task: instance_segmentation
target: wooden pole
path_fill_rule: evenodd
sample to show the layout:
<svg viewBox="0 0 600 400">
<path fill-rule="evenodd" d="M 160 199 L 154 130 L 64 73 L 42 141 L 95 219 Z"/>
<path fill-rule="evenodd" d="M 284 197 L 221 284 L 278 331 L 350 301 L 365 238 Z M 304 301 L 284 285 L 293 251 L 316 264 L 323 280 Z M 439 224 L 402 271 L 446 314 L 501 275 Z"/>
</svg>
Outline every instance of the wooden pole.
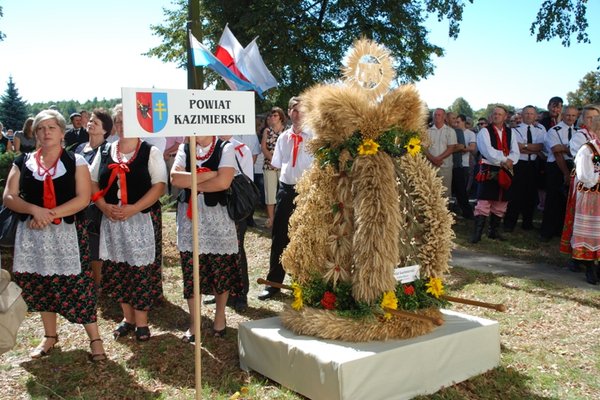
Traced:
<svg viewBox="0 0 600 400">
<path fill-rule="evenodd" d="M 504 304 L 497 304 L 489 303 L 473 300 L 456 297 L 444 295 L 441 296 L 441 298 L 448 301 L 453 302 L 476 306 L 493 309 L 500 312 L 505 312 L 507 308 Z"/>
<path fill-rule="evenodd" d="M 201 302 L 200 285 L 198 239 L 198 219 L 197 178 L 195 162 L 191 162 L 191 200 L 190 205 L 192 208 L 192 232 L 193 266 L 193 291 L 194 297 L 193 302 L 194 306 L 193 315 L 194 320 L 195 350 L 195 397 L 197 400 L 202 399 L 202 385 L 201 374 L 202 370 L 201 359 Z M 189 38 L 190 31 L 198 40 L 202 40 L 201 36 L 199 20 L 199 0 L 188 0 L 188 37 L 186 37 L 188 61 L 188 89 L 202 89 L 204 85 L 202 71 L 196 68 L 193 63 Z M 196 142 L 196 136 L 189 136 L 190 157 L 195 156 Z"/>
</svg>

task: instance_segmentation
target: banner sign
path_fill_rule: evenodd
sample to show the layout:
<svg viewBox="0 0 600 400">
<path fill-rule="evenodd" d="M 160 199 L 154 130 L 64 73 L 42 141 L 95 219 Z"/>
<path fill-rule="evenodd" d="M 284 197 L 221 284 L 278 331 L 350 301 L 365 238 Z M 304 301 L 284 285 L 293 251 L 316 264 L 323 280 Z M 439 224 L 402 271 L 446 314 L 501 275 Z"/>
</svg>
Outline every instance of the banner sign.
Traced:
<svg viewBox="0 0 600 400">
<path fill-rule="evenodd" d="M 420 265 L 415 265 L 411 266 L 397 268 L 394 269 L 394 276 L 396 280 L 402 283 L 409 283 L 414 281 L 419 278 Z"/>
<path fill-rule="evenodd" d="M 238 91 L 175 90 L 169 89 L 122 88 L 124 137 L 200 136 L 256 134 L 255 121 L 254 92 Z"/>
</svg>

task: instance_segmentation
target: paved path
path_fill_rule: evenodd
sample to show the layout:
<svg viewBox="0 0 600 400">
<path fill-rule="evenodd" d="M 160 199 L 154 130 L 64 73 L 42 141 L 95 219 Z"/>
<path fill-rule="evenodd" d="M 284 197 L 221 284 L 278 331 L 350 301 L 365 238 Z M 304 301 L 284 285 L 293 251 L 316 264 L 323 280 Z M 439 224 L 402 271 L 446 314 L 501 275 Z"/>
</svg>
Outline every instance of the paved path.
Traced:
<svg viewBox="0 0 600 400">
<path fill-rule="evenodd" d="M 571 271 L 564 267 L 543 263 L 532 263 L 494 255 L 486 254 L 463 248 L 458 248 L 453 250 L 452 255 L 451 265 L 458 266 L 473 270 L 530 279 L 547 281 L 578 288 L 594 290 L 600 290 L 600 286 L 596 285 L 590 285 L 585 281 L 583 272 L 577 273 Z"/>
<path fill-rule="evenodd" d="M 600 285 L 591 285 L 584 281 L 584 273 L 576 273 L 568 270 L 567 268 L 544 263 L 536 263 L 526 262 L 504 257 L 482 253 L 470 249 L 458 248 L 452 251 L 451 265 L 478 271 L 530 279 L 547 281 L 577 288 L 600 291 Z M 264 232 L 269 232 L 264 228 L 265 218 L 255 215 L 254 219 L 257 225 L 257 228 Z"/>
</svg>

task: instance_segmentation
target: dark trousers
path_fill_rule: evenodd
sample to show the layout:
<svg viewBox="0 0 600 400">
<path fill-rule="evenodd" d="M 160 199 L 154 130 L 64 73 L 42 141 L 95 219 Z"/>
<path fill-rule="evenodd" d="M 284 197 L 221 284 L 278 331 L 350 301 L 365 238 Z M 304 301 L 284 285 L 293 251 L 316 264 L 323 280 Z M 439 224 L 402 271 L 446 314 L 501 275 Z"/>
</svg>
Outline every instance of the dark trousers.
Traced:
<svg viewBox="0 0 600 400">
<path fill-rule="evenodd" d="M 247 224 L 246 220 L 241 220 L 243 221 L 236 222 L 236 229 L 238 241 L 239 252 L 238 265 L 240 269 L 242 277 L 242 288 L 241 297 L 246 299 L 249 288 L 248 265 L 244 244 L 245 240 L 245 235 L 247 228 Z"/>
<path fill-rule="evenodd" d="M 295 208 L 295 206 L 293 202 L 297 194 L 293 186 L 280 182 L 280 186 L 276 198 L 276 204 L 272 229 L 272 243 L 270 257 L 270 268 L 267 276 L 267 280 L 275 282 L 282 283 L 286 275 L 280 260 L 282 253 L 289 242 L 288 231 L 289 220 Z"/>
<path fill-rule="evenodd" d="M 459 167 L 457 168 L 453 168 L 452 183 L 452 191 L 456 198 L 457 203 L 460 208 L 462 212 L 462 216 L 466 218 L 473 218 L 473 211 L 469 203 L 467 193 L 468 167 Z"/>
<path fill-rule="evenodd" d="M 526 228 L 532 227 L 534 210 L 537 203 L 537 190 L 538 186 L 537 179 L 537 169 L 536 162 L 532 160 L 521 160 L 514 165 L 514 175 L 511 187 L 513 191 L 513 198 L 508 204 L 507 211 L 504 217 L 504 227 L 510 229 L 514 229 L 520 214 L 522 215 L 522 225 Z"/>
<path fill-rule="evenodd" d="M 546 174 L 546 197 L 541 228 L 541 236 L 548 238 L 561 235 L 563 226 L 566 207 L 566 193 L 568 189 L 568 181 L 565 186 L 563 174 L 555 162 L 548 162 L 546 165 L 545 176 Z"/>
</svg>

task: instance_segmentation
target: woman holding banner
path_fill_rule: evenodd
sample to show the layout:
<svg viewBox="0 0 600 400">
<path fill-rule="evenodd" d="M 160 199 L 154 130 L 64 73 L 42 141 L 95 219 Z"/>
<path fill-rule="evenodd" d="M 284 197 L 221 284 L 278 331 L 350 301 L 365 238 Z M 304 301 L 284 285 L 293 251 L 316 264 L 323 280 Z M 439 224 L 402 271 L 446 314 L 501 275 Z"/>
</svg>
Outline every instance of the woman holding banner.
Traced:
<svg viewBox="0 0 600 400">
<path fill-rule="evenodd" d="M 148 341 L 151 335 L 148 325 L 148 312 L 162 297 L 162 285 L 161 274 L 162 252 L 161 240 L 156 240 L 156 226 L 161 226 L 160 213 L 155 210 L 160 209 L 159 198 L 164 192 L 167 178 L 161 151 L 136 137 L 124 137 L 122 108 L 116 107 L 113 117 L 119 138 L 107 151 L 102 151 L 94 160 L 90 168 L 92 179 L 93 194 L 92 199 L 103 214 L 100 229 L 99 255 L 101 260 L 108 260 L 103 271 L 103 292 L 120 302 L 123 313 L 123 319 L 113 332 L 115 339 L 126 336 L 135 330 L 136 340 L 141 341 Z"/>
<path fill-rule="evenodd" d="M 192 161 L 195 157 L 194 169 L 197 173 L 199 260 L 201 293 L 215 295 L 216 307 L 213 329 L 213 337 L 224 337 L 226 332 L 225 306 L 230 292 L 240 293 L 242 286 L 242 278 L 238 263 L 238 243 L 235 224 L 227 213 L 225 192 L 231 184 L 236 170 L 235 149 L 230 143 L 226 143 L 214 136 L 197 137 L 196 149 L 191 153 L 189 144 L 180 144 L 171 172 L 171 185 L 184 189 L 181 193 L 177 211 L 177 243 L 180 252 L 184 283 L 184 297 L 188 303 L 191 319 L 190 327 L 182 339 L 185 342 L 195 342 L 194 325 L 200 321 L 194 321 L 193 277 L 192 216 L 190 207 Z"/>
</svg>

